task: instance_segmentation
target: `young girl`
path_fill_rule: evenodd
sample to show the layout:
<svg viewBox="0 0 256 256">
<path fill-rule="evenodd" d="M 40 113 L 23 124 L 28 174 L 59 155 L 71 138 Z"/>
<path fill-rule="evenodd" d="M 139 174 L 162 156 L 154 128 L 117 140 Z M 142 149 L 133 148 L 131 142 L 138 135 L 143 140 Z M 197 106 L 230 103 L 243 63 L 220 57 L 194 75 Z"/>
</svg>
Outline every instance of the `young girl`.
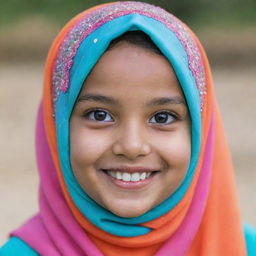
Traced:
<svg viewBox="0 0 256 256">
<path fill-rule="evenodd" d="M 57 37 L 49 53 L 46 66 L 43 101 L 39 108 L 36 133 L 36 144 L 37 160 L 40 177 L 40 212 L 12 234 L 10 239 L 0 250 L 0 256 L 20 255 L 75 256 L 81 255 L 134 256 L 160 255 L 165 256 L 213 256 L 220 255 L 231 256 L 256 255 L 256 235 L 250 227 L 243 227 L 241 222 L 231 161 L 214 93 L 210 69 L 204 52 L 198 40 L 188 27 L 171 14 L 158 7 L 138 2 L 117 2 L 94 7 L 78 15 L 67 24 Z"/>
</svg>

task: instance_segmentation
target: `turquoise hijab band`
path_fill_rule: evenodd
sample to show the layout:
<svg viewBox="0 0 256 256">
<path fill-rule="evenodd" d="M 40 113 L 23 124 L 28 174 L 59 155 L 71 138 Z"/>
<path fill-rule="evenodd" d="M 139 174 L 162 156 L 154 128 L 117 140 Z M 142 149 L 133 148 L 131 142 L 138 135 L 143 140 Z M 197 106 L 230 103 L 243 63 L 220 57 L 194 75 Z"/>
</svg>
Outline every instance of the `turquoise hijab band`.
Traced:
<svg viewBox="0 0 256 256">
<path fill-rule="evenodd" d="M 56 109 L 55 116 L 56 122 L 57 142 L 60 162 L 67 188 L 75 204 L 82 213 L 88 220 L 101 229 L 111 234 L 123 237 L 132 237 L 146 234 L 151 231 L 150 229 L 139 225 L 157 218 L 163 215 L 175 207 L 184 196 L 191 183 L 196 167 L 200 149 L 201 139 L 201 124 L 200 101 L 199 95 L 195 80 L 188 66 L 188 58 L 185 50 L 175 34 L 160 22 L 151 18 L 138 14 L 130 14 L 112 20 L 99 27 L 82 41 L 74 58 L 70 74 L 69 90 L 65 93 L 60 93 L 56 105 Z M 109 44 L 113 39 L 130 30 L 140 30 L 147 34 L 170 62 L 174 70 L 179 81 L 186 99 L 191 118 L 192 125 L 191 134 L 192 139 L 190 164 L 185 178 L 179 188 L 163 202 L 143 215 L 133 218 L 123 218 L 115 215 L 99 205 L 86 194 L 75 179 L 70 162 L 69 137 L 69 120 L 78 95 L 88 74 L 106 50 Z M 97 38 L 97 44 L 93 41 Z"/>
</svg>

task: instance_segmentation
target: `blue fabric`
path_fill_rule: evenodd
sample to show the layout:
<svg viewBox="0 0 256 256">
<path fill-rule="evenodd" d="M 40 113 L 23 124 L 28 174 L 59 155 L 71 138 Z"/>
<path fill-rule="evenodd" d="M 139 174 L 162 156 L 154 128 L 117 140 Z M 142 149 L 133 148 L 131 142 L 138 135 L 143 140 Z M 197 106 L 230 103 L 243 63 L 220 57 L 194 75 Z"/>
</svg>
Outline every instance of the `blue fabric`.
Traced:
<svg viewBox="0 0 256 256">
<path fill-rule="evenodd" d="M 40 255 L 36 252 L 24 242 L 20 239 L 16 237 L 11 237 L 0 249 L 0 256 L 18 256 L 16 255 L 23 256 L 37 256 Z M 247 251 L 247 256 L 255 256 L 256 254 L 256 230 L 250 226 L 246 224 L 244 226 L 244 235 L 246 243 Z"/>
<path fill-rule="evenodd" d="M 255 256 L 256 254 L 256 229 L 255 229 L 250 226 L 246 224 L 244 224 L 244 234 L 246 243 L 247 253 L 248 256 Z"/>
<path fill-rule="evenodd" d="M 183 197 L 187 190 L 192 180 L 199 155 L 201 135 L 201 131 L 200 100 L 195 80 L 188 66 L 188 57 L 181 43 L 173 32 L 168 29 L 160 22 L 148 17 L 137 14 L 129 14 L 115 19 L 105 24 L 96 30 L 85 39 L 79 47 L 70 72 L 70 87 L 67 93 L 61 93 L 56 104 L 56 121 L 57 141 L 61 165 L 65 181 L 70 194 L 76 205 L 83 214 L 96 226 L 109 233 L 120 236 L 131 237 L 146 234 L 151 230 L 138 224 L 153 220 L 163 215 L 176 206 Z M 150 211 L 141 216 L 133 218 L 121 218 L 108 211 L 100 206 L 88 196 L 78 184 L 73 174 L 69 158 L 70 154 L 69 149 L 69 121 L 76 99 L 87 76 L 93 67 L 109 45 L 110 41 L 129 30 L 141 30 L 150 36 L 153 41 L 170 62 L 182 87 L 189 108 L 192 124 L 192 152 L 190 164 L 186 177 L 178 189 L 170 197 Z M 94 38 L 98 39 L 97 43 L 93 43 Z"/>
<path fill-rule="evenodd" d="M 36 252 L 23 241 L 20 239 L 16 237 L 11 237 L 0 249 L 0 256 L 38 256 L 40 255 Z M 256 230 L 250 226 L 246 224 L 244 226 L 244 235 L 246 243 L 247 251 L 247 256 L 255 256 L 256 254 Z"/>
<path fill-rule="evenodd" d="M 24 242 L 20 239 L 16 237 L 12 237 L 5 243 L 3 247 L 0 248 L 0 256 L 38 256 L 39 254 L 37 253 L 30 247 Z"/>
</svg>

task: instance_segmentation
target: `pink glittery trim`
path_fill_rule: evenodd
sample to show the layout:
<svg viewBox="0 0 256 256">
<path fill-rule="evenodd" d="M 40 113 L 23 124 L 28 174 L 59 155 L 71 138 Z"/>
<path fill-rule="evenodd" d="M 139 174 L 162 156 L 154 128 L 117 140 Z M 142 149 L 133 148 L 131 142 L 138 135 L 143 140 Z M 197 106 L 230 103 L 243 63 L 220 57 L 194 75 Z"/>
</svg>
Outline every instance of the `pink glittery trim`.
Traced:
<svg viewBox="0 0 256 256">
<path fill-rule="evenodd" d="M 99 27 L 112 20 L 119 17 L 131 14 L 139 14 L 157 20 L 163 24 L 175 34 L 183 46 L 187 54 L 189 67 L 196 81 L 197 87 L 199 92 L 201 108 L 202 110 L 204 97 L 206 90 L 204 69 L 199 51 L 196 44 L 188 32 L 177 18 L 159 7 L 139 2 L 123 2 L 121 3 L 117 3 L 97 10 L 81 18 L 70 30 L 65 38 L 57 56 L 56 67 L 60 66 L 60 69 L 55 68 L 53 78 L 53 102 L 56 101 L 60 91 L 66 93 L 69 87 L 69 72 L 73 64 L 73 59 L 77 52 L 78 48 L 83 40 L 90 34 Z M 73 45 L 69 45 L 73 40 L 72 36 L 77 36 L 77 32 L 79 39 L 75 41 Z M 102 16 L 94 23 L 93 17 L 94 18 L 101 14 Z M 142 10 L 140 9 L 150 10 L 151 12 Z M 104 10 L 108 15 L 104 16 Z M 70 51 L 65 47 L 71 47 Z M 163 18 L 162 16 L 167 16 L 167 18 Z M 160 13 L 157 15 L 153 12 Z M 61 71 L 59 75 L 57 71 Z M 85 32 L 81 31 L 83 28 Z M 74 35 L 71 35 L 73 31 Z M 61 68 L 62 64 L 64 68 Z"/>
</svg>

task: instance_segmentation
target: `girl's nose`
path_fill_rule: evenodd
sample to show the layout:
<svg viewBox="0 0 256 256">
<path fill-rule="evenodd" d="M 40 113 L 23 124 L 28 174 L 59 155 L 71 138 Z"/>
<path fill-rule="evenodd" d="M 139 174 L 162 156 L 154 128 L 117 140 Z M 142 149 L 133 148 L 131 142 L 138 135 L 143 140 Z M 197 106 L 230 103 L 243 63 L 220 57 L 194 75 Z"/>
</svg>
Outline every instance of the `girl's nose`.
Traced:
<svg viewBox="0 0 256 256">
<path fill-rule="evenodd" d="M 117 135 L 112 149 L 114 154 L 116 155 L 123 156 L 131 160 L 133 160 L 140 156 L 144 156 L 148 155 L 151 151 L 151 147 L 149 142 L 146 138 L 145 133 L 143 133 L 143 129 L 137 125 L 133 124 L 122 128 L 120 132 L 117 132 Z"/>
</svg>

